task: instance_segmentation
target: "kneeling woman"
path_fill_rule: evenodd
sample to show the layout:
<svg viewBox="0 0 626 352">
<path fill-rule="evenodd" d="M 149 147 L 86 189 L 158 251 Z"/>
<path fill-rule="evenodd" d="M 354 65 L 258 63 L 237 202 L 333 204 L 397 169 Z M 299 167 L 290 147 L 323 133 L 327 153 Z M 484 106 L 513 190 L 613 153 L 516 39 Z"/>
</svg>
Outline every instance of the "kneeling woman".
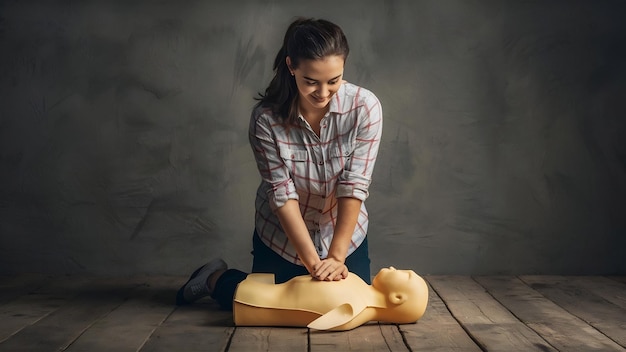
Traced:
<svg viewBox="0 0 626 352">
<path fill-rule="evenodd" d="M 319 281 L 345 280 L 351 271 L 367 283 L 371 283 L 367 240 L 368 214 L 364 205 L 377 155 L 382 131 L 382 109 L 379 101 L 372 92 L 343 80 L 344 64 L 350 50 L 344 34 L 338 26 L 325 20 L 298 19 L 289 26 L 274 63 L 275 75 L 252 112 L 249 130 L 249 139 L 262 180 L 256 195 L 255 230 L 253 236 L 253 273 L 273 273 L 278 284 L 300 275 L 308 275 Z M 208 295 L 217 300 L 224 309 L 231 309 L 236 286 L 249 274 L 229 268 L 219 259 L 204 265 L 194 272 L 189 280 L 177 293 L 177 304 L 187 304 Z"/>
</svg>

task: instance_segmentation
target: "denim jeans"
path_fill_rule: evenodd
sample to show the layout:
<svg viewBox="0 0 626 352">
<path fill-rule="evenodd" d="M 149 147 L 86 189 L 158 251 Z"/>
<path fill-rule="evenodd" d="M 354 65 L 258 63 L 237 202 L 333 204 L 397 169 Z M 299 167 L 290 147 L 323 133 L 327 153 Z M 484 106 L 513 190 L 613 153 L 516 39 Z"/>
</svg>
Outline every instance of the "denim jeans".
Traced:
<svg viewBox="0 0 626 352">
<path fill-rule="evenodd" d="M 274 273 L 276 283 L 283 283 L 296 276 L 309 274 L 304 266 L 297 265 L 287 261 L 262 242 L 255 231 L 253 238 L 253 260 L 252 273 Z M 211 297 L 217 301 L 222 309 L 231 310 L 234 296 L 237 285 L 246 278 L 248 274 L 236 269 L 227 269 L 217 281 Z M 362 244 L 350 255 L 346 259 L 345 263 L 351 273 L 355 274 L 362 278 L 366 283 L 371 284 L 370 261 L 368 253 L 368 243 L 366 237 Z"/>
</svg>

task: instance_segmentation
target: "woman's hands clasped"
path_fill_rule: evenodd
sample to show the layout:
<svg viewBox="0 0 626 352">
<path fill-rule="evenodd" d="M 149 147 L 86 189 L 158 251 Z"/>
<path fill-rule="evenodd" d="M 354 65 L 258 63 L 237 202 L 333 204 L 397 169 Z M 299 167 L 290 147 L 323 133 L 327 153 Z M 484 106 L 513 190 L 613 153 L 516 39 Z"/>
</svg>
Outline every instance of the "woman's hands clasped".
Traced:
<svg viewBox="0 0 626 352">
<path fill-rule="evenodd" d="M 349 272 L 347 266 L 342 262 L 333 258 L 329 257 L 330 258 L 323 259 L 319 262 L 313 266 L 313 271 L 312 269 L 311 275 L 315 278 L 322 281 L 338 281 L 347 278 Z"/>
</svg>

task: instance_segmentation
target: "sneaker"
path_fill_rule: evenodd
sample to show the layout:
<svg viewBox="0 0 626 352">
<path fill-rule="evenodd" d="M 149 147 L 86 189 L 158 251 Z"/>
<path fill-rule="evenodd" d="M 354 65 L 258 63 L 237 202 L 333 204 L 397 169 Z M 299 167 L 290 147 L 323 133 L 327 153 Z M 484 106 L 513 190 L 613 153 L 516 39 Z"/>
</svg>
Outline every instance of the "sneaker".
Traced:
<svg viewBox="0 0 626 352">
<path fill-rule="evenodd" d="M 213 260 L 202 266 L 193 272 L 186 284 L 181 287 L 178 292 L 176 298 L 176 305 L 182 305 L 189 304 L 201 298 L 208 296 L 212 293 L 209 289 L 207 281 L 211 274 L 217 271 L 227 269 L 227 265 L 223 260 L 218 258 Z"/>
</svg>

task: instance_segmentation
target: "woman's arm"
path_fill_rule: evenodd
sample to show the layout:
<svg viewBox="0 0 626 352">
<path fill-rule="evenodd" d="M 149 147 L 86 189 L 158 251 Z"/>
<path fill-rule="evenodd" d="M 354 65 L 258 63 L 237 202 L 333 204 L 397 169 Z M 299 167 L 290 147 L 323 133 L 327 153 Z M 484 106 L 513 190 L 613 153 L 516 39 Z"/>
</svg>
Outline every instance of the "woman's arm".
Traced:
<svg viewBox="0 0 626 352">
<path fill-rule="evenodd" d="M 280 155 L 280 150 L 277 146 L 276 138 L 271 127 L 277 122 L 271 120 L 268 116 L 261 114 L 256 115 L 253 113 L 250 126 L 250 141 L 256 161 L 258 169 L 263 180 L 272 186 L 272 190 L 268 193 L 269 203 L 272 210 L 277 216 L 281 226 L 289 241 L 296 251 L 299 259 L 304 265 L 311 276 L 316 277 L 314 268 L 321 262 L 320 258 L 300 211 L 299 202 L 299 197 L 289 171 Z"/>
<path fill-rule="evenodd" d="M 337 220 L 333 237 L 327 258 L 319 262 L 314 268 L 314 277 L 323 280 L 331 281 L 346 278 L 348 274 L 348 270 L 345 264 L 346 257 L 358 218 L 362 201 L 355 198 L 345 197 L 343 198 L 338 198 L 338 209 Z"/>
<path fill-rule="evenodd" d="M 368 191 L 381 139 L 383 119 L 381 106 L 379 100 L 370 92 L 363 91 L 362 100 L 359 107 L 355 147 L 351 157 L 346 163 L 343 171 L 339 178 L 336 193 L 338 201 L 338 213 L 333 236 L 327 259 L 323 260 L 316 268 L 315 274 L 319 278 L 326 280 L 337 280 L 347 277 L 347 269 L 344 265 L 358 219 L 362 202 L 368 197 Z"/>
<path fill-rule="evenodd" d="M 345 198 L 338 198 L 338 216 L 328 256 L 345 263 L 345 261 L 350 244 L 358 218 L 362 201 L 358 199 L 345 197 Z"/>
<path fill-rule="evenodd" d="M 311 275 L 314 275 L 314 268 L 320 261 L 318 254 L 312 241 L 299 209 L 299 205 L 298 200 L 290 199 L 281 207 L 276 210 L 279 219 L 282 227 L 289 240 L 296 250 L 300 259 L 303 263 Z"/>
<path fill-rule="evenodd" d="M 288 169 L 280 155 L 272 128 L 275 121 L 257 111 L 252 114 L 249 132 L 249 138 L 259 172 L 263 180 L 272 186 L 272 190 L 268 194 L 269 206 L 278 217 L 282 228 L 288 239 L 295 249 L 298 256 L 309 272 L 313 276 L 313 268 L 320 260 L 299 208 L 298 195 Z"/>
</svg>

